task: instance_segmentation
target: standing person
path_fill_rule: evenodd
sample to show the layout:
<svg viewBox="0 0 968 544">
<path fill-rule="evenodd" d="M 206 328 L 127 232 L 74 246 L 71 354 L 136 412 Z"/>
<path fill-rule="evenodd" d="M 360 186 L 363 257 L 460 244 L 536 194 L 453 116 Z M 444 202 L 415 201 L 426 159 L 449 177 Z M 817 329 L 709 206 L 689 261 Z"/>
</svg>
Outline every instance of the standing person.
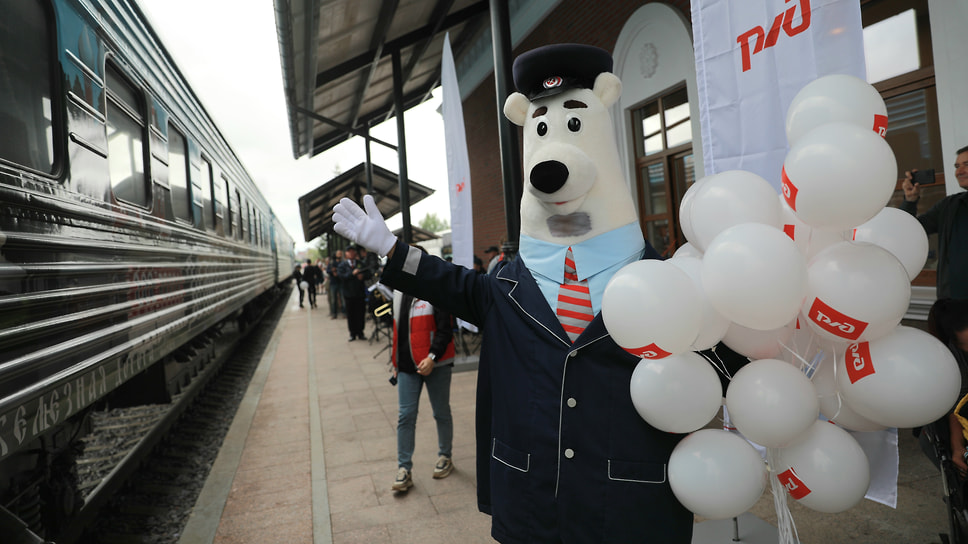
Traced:
<svg viewBox="0 0 968 544">
<path fill-rule="evenodd" d="M 449 401 L 455 349 L 452 339 L 453 326 L 450 314 L 414 297 L 395 290 L 393 294 L 394 329 L 392 359 L 398 387 L 399 413 L 397 432 L 398 466 L 396 478 L 391 487 L 394 491 L 406 491 L 413 486 L 412 475 L 416 420 L 422 386 L 426 386 L 436 424 L 438 441 L 438 458 L 434 468 L 433 479 L 446 478 L 454 468 L 452 460 L 453 422 Z"/>
<path fill-rule="evenodd" d="M 342 282 L 338 275 L 337 269 L 343 258 L 343 250 L 336 250 L 327 267 L 327 272 L 330 284 L 328 294 L 328 299 L 331 319 L 336 319 L 341 313 L 345 313 L 342 291 Z"/>
<path fill-rule="evenodd" d="M 299 307 L 303 309 L 303 302 L 305 293 L 302 285 L 303 279 L 303 275 L 302 271 L 301 266 L 297 264 L 293 271 L 293 277 L 295 281 L 297 288 L 299 291 Z"/>
<path fill-rule="evenodd" d="M 912 183 L 914 171 L 905 172 L 905 178 L 902 183 L 905 199 L 900 208 L 916 216 L 928 234 L 938 233 L 937 298 L 968 299 L 968 193 L 963 191 L 945 197 L 921 215 L 917 215 L 918 203 L 921 189 L 920 185 Z M 968 146 L 957 150 L 955 164 L 955 175 L 961 188 L 968 189 Z"/>
<path fill-rule="evenodd" d="M 497 246 L 490 246 L 483 251 L 484 255 L 484 259 L 487 263 L 485 271 L 486 273 L 490 274 L 494 269 L 500 261 L 500 251 Z"/>
<path fill-rule="evenodd" d="M 307 288 L 310 307 L 315 308 L 317 307 L 316 300 L 316 287 L 322 278 L 322 272 L 318 267 L 313 264 L 311 259 L 306 259 L 306 265 L 303 271 L 303 278 L 308 284 Z"/>
<path fill-rule="evenodd" d="M 337 270 L 338 275 L 341 281 L 344 300 L 346 305 L 347 323 L 350 336 L 348 341 L 361 340 L 365 339 L 364 329 L 365 325 L 365 297 L 366 293 L 365 280 L 369 278 L 368 273 L 361 268 L 362 264 L 358 259 L 357 246 L 351 245 L 345 251 L 346 259 L 341 262 Z"/>
</svg>

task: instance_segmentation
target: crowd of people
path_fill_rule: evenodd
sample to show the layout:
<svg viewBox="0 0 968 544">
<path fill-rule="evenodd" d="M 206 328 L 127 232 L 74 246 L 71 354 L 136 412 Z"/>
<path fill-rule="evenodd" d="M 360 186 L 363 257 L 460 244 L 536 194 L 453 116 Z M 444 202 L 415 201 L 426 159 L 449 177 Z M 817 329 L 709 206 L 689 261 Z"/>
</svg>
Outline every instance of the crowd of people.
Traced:
<svg viewBox="0 0 968 544">
<path fill-rule="evenodd" d="M 342 250 L 337 250 L 329 257 L 315 260 L 307 259 L 305 263 L 296 266 L 293 272 L 293 277 L 299 291 L 299 307 L 304 309 L 307 298 L 311 310 L 317 308 L 317 295 L 324 294 L 328 302 L 330 319 L 346 318 L 350 341 L 366 339 L 365 328 L 367 289 L 379 278 L 380 264 L 376 256 L 359 246 L 351 245 Z"/>
</svg>

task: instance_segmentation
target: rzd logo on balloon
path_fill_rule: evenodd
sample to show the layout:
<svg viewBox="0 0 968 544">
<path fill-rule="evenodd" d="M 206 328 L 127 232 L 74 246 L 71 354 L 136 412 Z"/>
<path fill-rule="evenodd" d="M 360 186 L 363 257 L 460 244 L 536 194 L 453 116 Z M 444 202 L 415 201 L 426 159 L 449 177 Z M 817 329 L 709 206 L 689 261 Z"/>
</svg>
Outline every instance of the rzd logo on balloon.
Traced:
<svg viewBox="0 0 968 544">
<path fill-rule="evenodd" d="M 781 170 L 781 186 L 783 197 L 786 202 L 791 209 L 791 210 L 796 211 L 796 201 L 798 190 L 797 188 L 788 177 L 784 166 Z"/>
<path fill-rule="evenodd" d="M 812 492 L 798 477 L 792 467 L 777 475 L 778 480 L 795 500 L 799 500 Z"/>
<path fill-rule="evenodd" d="M 886 133 L 888 125 L 888 117 L 884 115 L 876 114 L 875 113 L 874 118 L 873 128 L 874 132 L 881 136 L 886 138 Z"/>
<path fill-rule="evenodd" d="M 862 342 L 850 345 L 845 352 L 845 357 L 846 371 L 851 384 L 853 384 L 862 379 L 875 373 L 868 342 Z"/>
<path fill-rule="evenodd" d="M 628 352 L 640 358 L 656 360 L 667 357 L 672 354 L 660 348 L 654 343 L 651 344 L 640 348 L 623 348 Z"/>
<path fill-rule="evenodd" d="M 857 340 L 867 327 L 867 323 L 850 317 L 836 310 L 818 298 L 814 302 L 810 309 L 809 318 L 822 329 L 838 337 L 848 340 Z"/>
</svg>

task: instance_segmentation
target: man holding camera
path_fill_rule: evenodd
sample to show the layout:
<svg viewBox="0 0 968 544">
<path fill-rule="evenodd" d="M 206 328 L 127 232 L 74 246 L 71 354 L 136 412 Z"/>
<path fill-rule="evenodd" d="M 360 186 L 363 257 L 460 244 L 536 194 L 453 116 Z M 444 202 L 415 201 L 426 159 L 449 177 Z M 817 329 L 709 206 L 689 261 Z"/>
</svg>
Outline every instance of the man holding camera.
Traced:
<svg viewBox="0 0 968 544">
<path fill-rule="evenodd" d="M 916 179 L 918 172 L 914 170 L 905 172 L 905 178 L 902 183 L 905 199 L 899 208 L 916 216 L 928 234 L 938 233 L 937 298 L 968 299 L 968 194 L 964 191 L 947 196 L 921 215 L 917 215 L 917 207 L 921 189 L 920 184 Z M 955 166 L 955 175 L 961 188 L 968 189 L 968 145 L 957 151 Z"/>
</svg>

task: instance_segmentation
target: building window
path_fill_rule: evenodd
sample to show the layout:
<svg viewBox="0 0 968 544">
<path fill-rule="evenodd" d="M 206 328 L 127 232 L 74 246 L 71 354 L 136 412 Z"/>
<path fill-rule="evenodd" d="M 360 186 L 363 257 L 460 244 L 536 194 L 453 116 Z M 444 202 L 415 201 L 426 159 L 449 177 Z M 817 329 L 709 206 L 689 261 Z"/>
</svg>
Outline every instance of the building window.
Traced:
<svg viewBox="0 0 968 544">
<path fill-rule="evenodd" d="M 661 255 L 669 256 L 686 241 L 679 226 L 678 210 L 682 197 L 695 180 L 692 146 L 692 130 L 687 89 L 683 86 L 646 103 L 631 112 L 636 154 L 637 190 L 641 226 L 645 236 Z"/>
<path fill-rule="evenodd" d="M 947 159 L 941 144 L 928 5 L 927 0 L 867 0 L 862 2 L 862 15 L 868 80 L 880 93 L 888 109 L 888 127 L 886 138 L 895 155 L 899 177 L 903 178 L 905 171 L 934 169 L 936 182 L 922 186 L 922 199 L 920 205 L 922 211 L 945 195 L 944 176 L 944 163 L 953 156 L 953 150 L 949 150 Z M 931 286 L 935 284 L 937 236 L 932 234 L 929 238 L 930 247 L 928 260 L 922 273 L 914 280 L 913 284 Z M 897 206 L 903 198 L 900 179 L 889 206 Z"/>
<path fill-rule="evenodd" d="M 52 109 L 52 41 L 44 8 L 40 2 L 24 2 L 20 0 L 0 0 L 0 11 L 4 14 L 0 21 L 0 128 L 0 158 L 43 173 L 52 173 L 54 168 L 54 154 Z"/>
<path fill-rule="evenodd" d="M 175 127 L 169 127 L 169 137 L 168 146 L 169 150 L 168 177 L 173 212 L 176 218 L 192 221 L 191 196 L 189 189 L 188 156 L 187 140 Z"/>
<path fill-rule="evenodd" d="M 123 77 L 115 67 L 108 63 L 106 71 L 107 111 L 106 120 L 109 174 L 115 198 L 146 207 L 149 202 L 150 193 L 147 183 L 145 134 L 146 130 L 144 101 L 139 91 Z"/>
</svg>

